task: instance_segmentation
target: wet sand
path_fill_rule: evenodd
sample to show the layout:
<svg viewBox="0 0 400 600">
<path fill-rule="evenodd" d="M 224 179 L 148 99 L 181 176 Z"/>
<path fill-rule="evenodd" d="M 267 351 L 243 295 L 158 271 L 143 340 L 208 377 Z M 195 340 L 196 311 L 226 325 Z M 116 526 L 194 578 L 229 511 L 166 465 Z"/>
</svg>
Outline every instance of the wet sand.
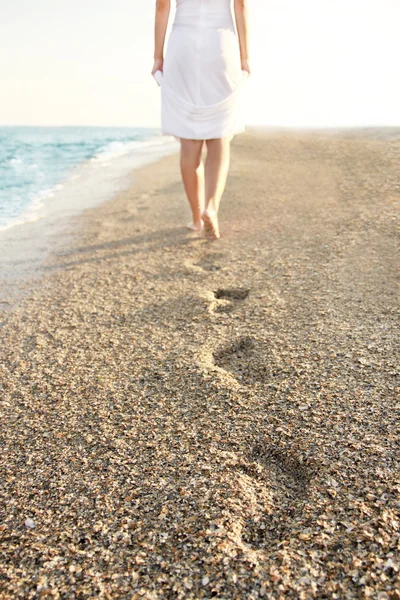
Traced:
<svg viewBox="0 0 400 600">
<path fill-rule="evenodd" d="M 184 228 L 190 217 L 181 182 L 176 154 L 132 173 L 132 186 L 102 206 L 75 217 L 75 234 L 47 258 L 40 277 L 14 307 L 1 313 L 0 395 L 2 452 L 0 535 L 0 598 L 240 598 L 400 598 L 399 565 L 400 522 L 399 435 L 398 254 L 400 141 L 398 136 L 251 130 L 233 139 L 231 169 L 220 211 L 221 239 L 210 242 Z"/>
</svg>

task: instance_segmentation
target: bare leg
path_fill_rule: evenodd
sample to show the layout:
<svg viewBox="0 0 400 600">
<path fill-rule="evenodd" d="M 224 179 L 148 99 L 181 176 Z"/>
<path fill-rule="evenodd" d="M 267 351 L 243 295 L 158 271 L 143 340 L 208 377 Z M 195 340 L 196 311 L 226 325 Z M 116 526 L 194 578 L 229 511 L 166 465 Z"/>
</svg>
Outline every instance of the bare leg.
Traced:
<svg viewBox="0 0 400 600">
<path fill-rule="evenodd" d="M 202 227 L 201 211 L 203 210 L 204 200 L 204 167 L 202 161 L 202 156 L 203 140 L 199 140 L 181 139 L 181 148 L 180 163 L 182 178 L 187 197 L 189 201 L 192 213 L 192 222 L 187 225 L 188 228 L 197 231 L 201 231 Z"/>
<path fill-rule="evenodd" d="M 230 144 L 231 138 L 223 138 L 206 140 L 207 148 L 207 156 L 205 164 L 205 209 L 201 215 L 205 226 L 207 237 L 219 238 L 218 212 L 220 203 L 225 187 L 230 164 Z"/>
</svg>

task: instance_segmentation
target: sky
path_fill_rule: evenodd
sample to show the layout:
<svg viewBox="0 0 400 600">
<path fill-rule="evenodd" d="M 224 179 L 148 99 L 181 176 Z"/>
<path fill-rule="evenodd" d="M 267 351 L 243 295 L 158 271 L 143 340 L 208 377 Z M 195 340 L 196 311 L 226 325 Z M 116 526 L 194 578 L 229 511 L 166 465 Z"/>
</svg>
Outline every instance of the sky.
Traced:
<svg viewBox="0 0 400 600">
<path fill-rule="evenodd" d="M 96 125 L 160 127 L 160 90 L 151 74 L 153 62 L 155 0 L 0 0 L 0 125 Z M 249 0 L 250 61 L 252 74 L 246 84 L 243 106 L 247 124 L 298 127 L 388 125 L 400 125 L 400 34 L 400 0 Z M 175 15 L 172 8 L 166 42 Z"/>
</svg>

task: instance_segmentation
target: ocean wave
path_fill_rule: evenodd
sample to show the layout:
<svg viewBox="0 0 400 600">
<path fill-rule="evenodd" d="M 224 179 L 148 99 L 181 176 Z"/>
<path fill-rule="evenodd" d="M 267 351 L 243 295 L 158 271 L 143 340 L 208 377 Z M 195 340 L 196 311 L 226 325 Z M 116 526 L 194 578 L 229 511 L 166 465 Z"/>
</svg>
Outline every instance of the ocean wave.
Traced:
<svg viewBox="0 0 400 600">
<path fill-rule="evenodd" d="M 167 137 L 164 138 L 156 137 L 145 140 L 116 141 L 114 140 L 99 148 L 97 152 L 89 161 L 93 163 L 105 163 L 134 151 L 142 149 L 150 149 L 171 144 L 171 139 Z"/>
<path fill-rule="evenodd" d="M 149 161 L 153 155 L 169 152 L 168 148 L 177 142 L 172 138 L 148 131 L 140 130 L 114 129 L 111 134 L 108 128 L 85 129 L 77 128 L 56 128 L 49 140 L 49 131 L 41 130 L 22 132 L 20 128 L 7 129 L 7 136 L 2 136 L 2 147 L 0 151 L 0 231 L 25 223 L 40 220 L 54 203 L 69 202 L 62 198 L 64 186 L 68 186 L 67 195 L 71 190 L 71 186 L 75 185 L 74 194 L 80 195 L 79 189 L 87 188 L 91 170 L 96 181 L 99 176 L 98 167 L 107 167 L 107 174 L 112 166 L 113 178 L 124 171 Z M 104 181 L 105 188 L 108 182 Z"/>
</svg>

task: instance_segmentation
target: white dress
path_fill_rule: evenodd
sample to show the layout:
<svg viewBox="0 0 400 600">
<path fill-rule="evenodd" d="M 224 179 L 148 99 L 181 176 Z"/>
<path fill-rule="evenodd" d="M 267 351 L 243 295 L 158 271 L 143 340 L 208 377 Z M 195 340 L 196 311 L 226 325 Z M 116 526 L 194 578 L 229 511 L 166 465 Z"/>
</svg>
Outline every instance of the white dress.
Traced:
<svg viewBox="0 0 400 600">
<path fill-rule="evenodd" d="M 241 106 L 242 89 L 247 73 L 241 69 L 238 35 L 235 29 L 232 11 L 232 0 L 177 0 L 176 12 L 165 55 L 161 83 L 161 128 L 162 134 L 181 138 L 202 140 L 225 137 L 230 137 L 245 130 Z"/>
</svg>

